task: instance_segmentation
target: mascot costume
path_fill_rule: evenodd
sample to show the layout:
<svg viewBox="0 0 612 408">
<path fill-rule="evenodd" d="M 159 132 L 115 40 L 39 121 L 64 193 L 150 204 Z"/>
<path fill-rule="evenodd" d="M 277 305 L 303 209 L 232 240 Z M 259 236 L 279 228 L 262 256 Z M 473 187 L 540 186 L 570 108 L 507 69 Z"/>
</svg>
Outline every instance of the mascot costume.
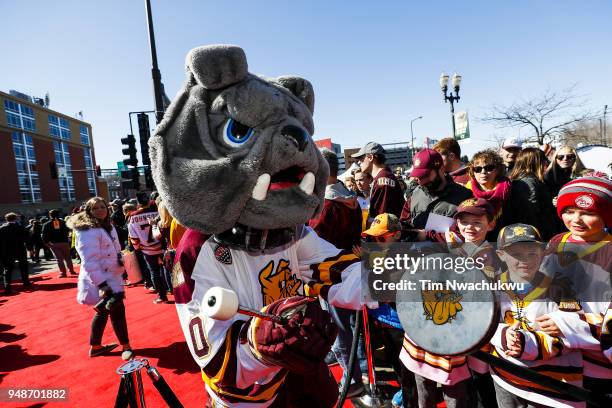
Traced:
<svg viewBox="0 0 612 408">
<path fill-rule="evenodd" d="M 314 97 L 312 85 L 303 78 L 288 76 L 270 79 L 248 73 L 246 57 L 241 47 L 216 45 L 193 49 L 186 58 L 186 82 L 170 106 L 149 143 L 155 183 L 170 212 L 180 223 L 209 237 L 202 245 L 191 271 L 176 261 L 172 274 L 178 313 L 188 346 L 201 371 L 209 397 L 208 405 L 224 407 L 332 407 L 336 403 L 338 388 L 323 360 L 336 336 L 336 328 L 317 300 L 319 296 L 340 307 L 358 309 L 360 305 L 360 262 L 354 254 L 337 249 L 304 224 L 321 209 L 329 168 L 312 140 Z M 212 287 L 221 287 L 235 291 L 241 306 L 287 317 L 286 325 L 238 314 L 226 321 L 207 318 L 200 313 L 204 295 Z"/>
</svg>

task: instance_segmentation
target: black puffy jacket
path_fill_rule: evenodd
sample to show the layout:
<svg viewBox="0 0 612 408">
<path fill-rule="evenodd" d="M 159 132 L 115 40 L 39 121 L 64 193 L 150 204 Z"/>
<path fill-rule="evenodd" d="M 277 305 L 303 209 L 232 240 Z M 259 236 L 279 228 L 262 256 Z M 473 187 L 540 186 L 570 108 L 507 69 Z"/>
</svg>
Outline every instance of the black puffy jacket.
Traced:
<svg viewBox="0 0 612 408">
<path fill-rule="evenodd" d="M 544 240 L 550 239 L 554 233 L 555 209 L 552 203 L 552 198 L 548 188 L 544 182 L 540 180 L 534 175 L 529 175 L 519 179 L 512 180 L 512 191 L 506 207 L 508 211 L 506 224 L 523 223 L 531 225 L 537 228 L 540 232 Z"/>
</svg>

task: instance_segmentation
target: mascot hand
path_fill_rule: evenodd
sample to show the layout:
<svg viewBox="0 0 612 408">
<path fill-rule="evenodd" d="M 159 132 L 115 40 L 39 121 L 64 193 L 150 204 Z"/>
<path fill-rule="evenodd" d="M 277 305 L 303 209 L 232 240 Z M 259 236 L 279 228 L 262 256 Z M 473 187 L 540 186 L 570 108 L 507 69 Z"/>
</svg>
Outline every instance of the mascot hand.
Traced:
<svg viewBox="0 0 612 408">
<path fill-rule="evenodd" d="M 287 317 L 287 324 L 282 324 L 258 318 L 254 318 L 250 325 L 249 334 L 254 353 L 261 361 L 267 364 L 280 366 L 296 373 L 305 374 L 313 371 L 322 362 L 329 351 L 337 335 L 337 329 L 328 312 L 321 309 L 318 299 L 314 299 L 296 296 L 276 301 L 261 310 L 267 313 Z"/>
</svg>

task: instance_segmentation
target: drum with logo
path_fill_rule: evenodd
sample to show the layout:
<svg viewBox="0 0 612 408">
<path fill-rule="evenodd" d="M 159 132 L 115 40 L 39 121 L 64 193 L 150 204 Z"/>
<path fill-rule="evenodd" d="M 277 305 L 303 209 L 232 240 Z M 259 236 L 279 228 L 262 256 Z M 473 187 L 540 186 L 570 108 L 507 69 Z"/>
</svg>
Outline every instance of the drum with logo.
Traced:
<svg viewBox="0 0 612 408">
<path fill-rule="evenodd" d="M 412 289 L 398 290 L 396 298 L 398 315 L 407 336 L 418 346 L 431 353 L 442 355 L 463 355 L 472 353 L 488 343 L 496 330 L 499 320 L 499 305 L 496 300 L 495 283 L 489 280 L 483 271 L 476 266 L 466 267 L 461 259 L 447 253 L 424 256 L 422 266 L 412 273 L 408 270 L 402 277 L 403 281 L 413 282 Z"/>
</svg>

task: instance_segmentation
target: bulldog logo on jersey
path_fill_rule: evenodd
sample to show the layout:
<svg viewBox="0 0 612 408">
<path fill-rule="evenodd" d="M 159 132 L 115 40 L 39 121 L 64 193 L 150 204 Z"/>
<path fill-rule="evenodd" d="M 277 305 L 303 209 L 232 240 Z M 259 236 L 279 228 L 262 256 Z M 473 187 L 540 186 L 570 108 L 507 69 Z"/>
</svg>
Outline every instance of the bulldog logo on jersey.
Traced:
<svg viewBox="0 0 612 408">
<path fill-rule="evenodd" d="M 262 286 L 263 304 L 268 305 L 277 300 L 294 296 L 299 295 L 299 291 L 302 281 L 296 278 L 295 274 L 291 274 L 290 263 L 288 260 L 281 259 L 274 270 L 274 261 L 270 261 L 259 273 L 259 280 Z"/>
<path fill-rule="evenodd" d="M 442 325 L 446 323 L 451 323 L 453 319 L 456 319 L 456 314 L 462 310 L 462 306 L 460 302 L 462 299 L 462 295 L 457 292 L 449 290 L 423 290 L 422 293 L 424 312 L 426 316 L 426 320 L 432 320 L 435 325 Z"/>
<path fill-rule="evenodd" d="M 232 258 L 231 253 L 228 247 L 218 244 L 215 248 L 214 252 L 216 260 L 226 265 L 231 265 L 232 263 Z"/>
</svg>

